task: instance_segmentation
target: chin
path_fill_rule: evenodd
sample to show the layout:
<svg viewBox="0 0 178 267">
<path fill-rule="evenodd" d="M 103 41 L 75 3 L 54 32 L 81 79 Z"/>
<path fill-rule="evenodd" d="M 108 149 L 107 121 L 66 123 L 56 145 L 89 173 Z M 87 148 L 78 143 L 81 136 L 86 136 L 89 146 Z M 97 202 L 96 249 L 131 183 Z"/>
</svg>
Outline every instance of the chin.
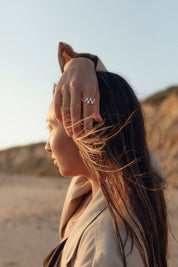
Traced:
<svg viewBox="0 0 178 267">
<path fill-rule="evenodd" d="M 62 176 L 67 177 L 71 177 L 80 175 L 84 174 L 81 172 L 76 170 L 66 169 L 59 168 L 59 171 Z"/>
<path fill-rule="evenodd" d="M 87 176 L 88 174 L 88 172 L 86 168 L 83 164 L 79 164 L 77 167 L 77 164 L 68 164 L 68 165 L 66 164 L 65 166 L 61 164 L 58 164 L 59 173 L 63 176 L 66 177 L 71 177 L 80 175 L 84 175 Z"/>
<path fill-rule="evenodd" d="M 71 173 L 72 172 L 67 169 L 62 168 L 58 166 L 58 168 L 60 175 L 66 177 L 71 177 L 75 175 L 71 174 Z"/>
<path fill-rule="evenodd" d="M 72 173 L 68 170 L 63 170 L 59 169 L 60 174 L 65 177 L 71 177 L 76 175 Z"/>
</svg>

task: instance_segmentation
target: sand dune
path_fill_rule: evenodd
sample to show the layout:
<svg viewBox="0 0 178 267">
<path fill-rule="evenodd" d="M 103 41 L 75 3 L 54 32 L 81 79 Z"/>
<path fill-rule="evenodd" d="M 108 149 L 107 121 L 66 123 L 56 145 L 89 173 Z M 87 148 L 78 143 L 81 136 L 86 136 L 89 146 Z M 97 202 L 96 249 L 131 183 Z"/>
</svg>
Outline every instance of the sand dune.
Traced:
<svg viewBox="0 0 178 267">
<path fill-rule="evenodd" d="M 143 104 L 142 106 L 144 111 L 147 133 L 149 147 L 151 151 L 161 165 L 165 171 L 170 185 L 178 188 L 178 181 L 177 177 L 178 169 L 178 115 L 177 117 L 178 111 L 178 95 L 174 93 L 170 95 L 163 101 L 158 105 Z"/>
</svg>

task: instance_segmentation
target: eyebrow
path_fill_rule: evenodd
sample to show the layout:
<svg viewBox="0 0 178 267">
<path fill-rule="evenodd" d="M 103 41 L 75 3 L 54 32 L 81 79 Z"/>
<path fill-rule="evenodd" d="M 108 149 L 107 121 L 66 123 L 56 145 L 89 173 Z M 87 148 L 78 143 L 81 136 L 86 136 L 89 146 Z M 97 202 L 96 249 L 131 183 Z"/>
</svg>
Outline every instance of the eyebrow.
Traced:
<svg viewBox="0 0 178 267">
<path fill-rule="evenodd" d="M 57 121 L 54 119 L 49 118 L 49 120 L 47 117 L 46 122 L 47 123 L 51 123 L 56 124 Z"/>
</svg>

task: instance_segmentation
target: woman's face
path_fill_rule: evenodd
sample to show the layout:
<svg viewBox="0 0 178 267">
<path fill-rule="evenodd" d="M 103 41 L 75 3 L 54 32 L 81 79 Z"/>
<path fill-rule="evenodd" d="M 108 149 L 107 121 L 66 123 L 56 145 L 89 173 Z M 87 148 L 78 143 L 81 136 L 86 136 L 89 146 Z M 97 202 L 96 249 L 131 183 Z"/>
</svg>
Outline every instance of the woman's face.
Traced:
<svg viewBox="0 0 178 267">
<path fill-rule="evenodd" d="M 65 131 L 62 123 L 60 124 L 57 122 L 54 110 L 54 106 L 52 102 L 49 107 L 47 118 L 47 126 L 49 129 L 49 137 L 45 147 L 45 150 L 50 153 L 51 153 L 51 156 L 54 161 L 54 165 L 58 167 L 61 174 L 61 175 L 66 176 L 86 175 L 87 177 L 88 172 L 79 154 L 79 150 L 75 143 L 74 144 L 73 138 L 69 137 L 68 136 Z"/>
</svg>

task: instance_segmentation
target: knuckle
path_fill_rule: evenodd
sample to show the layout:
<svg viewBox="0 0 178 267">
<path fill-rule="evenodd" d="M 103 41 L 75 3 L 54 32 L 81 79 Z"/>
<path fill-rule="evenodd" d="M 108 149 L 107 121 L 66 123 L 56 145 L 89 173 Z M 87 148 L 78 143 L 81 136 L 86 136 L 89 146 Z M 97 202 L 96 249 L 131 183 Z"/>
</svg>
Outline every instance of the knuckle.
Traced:
<svg viewBox="0 0 178 267">
<path fill-rule="evenodd" d="M 80 84 L 78 80 L 74 79 L 70 81 L 70 86 L 71 90 L 75 90 L 75 91 L 79 88 Z"/>
<path fill-rule="evenodd" d="M 69 88 L 68 84 L 63 84 L 61 88 L 61 92 L 62 94 L 66 92 L 66 90 L 67 92 Z"/>
</svg>

